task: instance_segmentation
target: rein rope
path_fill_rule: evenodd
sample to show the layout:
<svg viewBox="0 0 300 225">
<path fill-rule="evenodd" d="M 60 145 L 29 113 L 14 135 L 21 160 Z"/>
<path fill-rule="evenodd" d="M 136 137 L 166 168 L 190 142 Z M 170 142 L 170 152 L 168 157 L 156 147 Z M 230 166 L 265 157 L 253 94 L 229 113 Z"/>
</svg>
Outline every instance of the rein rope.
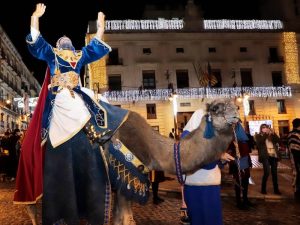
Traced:
<svg viewBox="0 0 300 225">
<path fill-rule="evenodd" d="M 183 175 L 182 170 L 180 156 L 180 142 L 175 142 L 174 145 L 174 157 L 176 173 L 177 178 L 178 182 L 182 185 L 184 185 L 185 181 L 185 179 L 183 179 Z"/>
<path fill-rule="evenodd" d="M 235 125 L 232 125 L 233 132 L 234 136 L 234 144 L 236 152 L 237 159 L 238 175 L 239 179 L 239 183 L 238 183 L 235 181 L 234 180 L 235 185 L 239 186 L 239 187 L 242 192 L 243 187 L 242 186 L 241 176 L 240 163 L 240 158 L 241 158 L 239 149 L 237 136 L 236 134 Z"/>
</svg>

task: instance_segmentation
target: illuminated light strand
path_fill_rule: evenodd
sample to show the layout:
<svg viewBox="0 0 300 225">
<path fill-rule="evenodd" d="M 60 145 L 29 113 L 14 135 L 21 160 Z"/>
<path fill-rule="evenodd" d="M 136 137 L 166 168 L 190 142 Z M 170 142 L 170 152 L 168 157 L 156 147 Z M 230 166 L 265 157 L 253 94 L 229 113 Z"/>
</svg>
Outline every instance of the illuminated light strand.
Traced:
<svg viewBox="0 0 300 225">
<path fill-rule="evenodd" d="M 295 32 L 284 32 L 283 35 L 284 54 L 285 62 L 285 72 L 286 76 L 287 84 L 299 84 L 300 82 L 299 71 L 298 56 L 298 52 L 296 34 Z"/>
<path fill-rule="evenodd" d="M 24 98 L 14 98 L 14 101 L 18 108 L 24 108 Z M 31 97 L 33 98 L 29 98 L 29 107 L 35 107 L 37 103 L 38 99 L 38 97 Z"/>
<path fill-rule="evenodd" d="M 205 20 L 203 21 L 204 25 L 204 29 L 211 30 L 276 30 L 280 30 L 284 28 L 283 22 L 279 20 L 231 20 L 224 19 L 220 20 Z"/>
<path fill-rule="evenodd" d="M 200 88 L 178 89 L 175 90 L 178 99 L 187 99 L 210 98 L 230 98 L 241 97 L 245 92 L 251 97 L 259 97 L 264 98 L 268 97 L 272 98 L 285 97 L 292 97 L 292 91 L 290 86 L 283 86 L 281 87 L 252 87 L 220 88 Z M 106 92 L 103 94 L 109 101 L 116 102 L 121 102 L 144 101 L 164 101 L 169 100 L 169 97 L 172 96 L 172 89 L 157 89 L 155 90 L 141 90 L 143 91 L 135 90 L 116 91 Z"/>
<path fill-rule="evenodd" d="M 184 23 L 182 19 L 179 19 L 175 18 L 171 20 L 167 20 L 162 18 L 160 18 L 156 20 L 107 20 L 106 23 L 106 31 L 130 30 L 176 30 L 183 29 Z"/>
</svg>

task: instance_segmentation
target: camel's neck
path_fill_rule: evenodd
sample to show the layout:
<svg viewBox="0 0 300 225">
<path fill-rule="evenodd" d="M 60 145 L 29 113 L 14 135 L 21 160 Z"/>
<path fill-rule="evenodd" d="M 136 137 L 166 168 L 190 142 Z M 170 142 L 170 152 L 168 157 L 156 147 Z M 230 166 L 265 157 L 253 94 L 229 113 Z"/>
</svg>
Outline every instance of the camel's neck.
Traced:
<svg viewBox="0 0 300 225">
<path fill-rule="evenodd" d="M 198 128 L 192 132 L 181 141 L 181 164 L 183 172 L 191 172 L 199 169 L 206 164 L 220 159 L 220 155 L 227 149 L 229 145 L 232 140 L 232 135 L 231 128 L 228 128 L 228 132 L 224 133 L 220 133 L 215 131 L 215 136 L 210 139 L 203 138 L 205 127 L 205 122 L 202 122 L 199 128 Z"/>
<path fill-rule="evenodd" d="M 174 140 L 170 138 L 161 135 L 156 131 L 151 128 L 143 118 L 136 113 L 130 111 L 127 121 L 119 128 L 118 135 L 119 139 L 123 142 L 125 146 L 129 149 L 147 166 L 152 170 L 161 170 L 170 172 L 175 173 L 174 169 L 175 171 L 173 156 L 173 150 Z"/>
<path fill-rule="evenodd" d="M 144 119 L 137 114 L 131 112 L 126 122 L 119 128 L 119 138 L 142 162 L 152 170 L 162 170 L 174 174 L 176 173 L 175 169 L 174 154 L 173 155 L 174 140 L 170 138 L 161 135 L 150 127 Z M 221 153 L 227 148 L 232 138 L 232 132 L 229 130 L 227 134 L 220 134 L 216 132 L 216 136 L 211 139 L 205 139 L 203 135 L 206 122 L 202 121 L 200 127 L 195 130 L 180 142 L 181 162 L 183 172 L 188 172 L 196 170 L 206 164 L 219 158 Z"/>
</svg>

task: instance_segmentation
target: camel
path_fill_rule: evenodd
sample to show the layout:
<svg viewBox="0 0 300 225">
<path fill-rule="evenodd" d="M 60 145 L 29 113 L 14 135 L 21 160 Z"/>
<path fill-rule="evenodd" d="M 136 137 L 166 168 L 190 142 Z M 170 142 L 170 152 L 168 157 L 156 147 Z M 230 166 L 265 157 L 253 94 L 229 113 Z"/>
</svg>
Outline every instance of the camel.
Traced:
<svg viewBox="0 0 300 225">
<path fill-rule="evenodd" d="M 181 162 L 182 172 L 187 173 L 195 171 L 204 165 L 215 160 L 219 159 L 221 154 L 225 151 L 227 147 L 232 140 L 233 136 L 232 124 L 238 122 L 239 118 L 237 107 L 233 102 L 228 99 L 216 99 L 206 103 L 206 110 L 211 116 L 215 135 L 212 139 L 207 139 L 203 137 L 206 124 L 205 117 L 203 117 L 199 127 L 188 135 L 185 139 L 181 140 Z M 170 174 L 176 174 L 173 151 L 174 140 L 163 136 L 149 126 L 145 119 L 135 112 L 130 112 L 127 120 L 118 130 L 112 139 L 117 138 L 138 158 L 151 170 L 159 170 L 164 171 Z M 114 225 L 130 225 L 135 224 L 131 208 L 131 201 L 128 200 L 118 192 L 115 199 L 113 219 L 114 219 Z"/>
<path fill-rule="evenodd" d="M 205 116 L 203 117 L 199 127 L 181 141 L 181 165 L 183 174 L 195 171 L 204 165 L 220 158 L 220 156 L 226 149 L 233 137 L 233 130 L 232 125 L 238 122 L 239 118 L 237 106 L 229 99 L 215 99 L 210 101 L 206 102 L 206 111 L 211 117 L 213 127 L 215 136 L 211 139 L 207 139 L 203 136 L 206 124 Z M 113 136 L 112 141 L 118 139 L 143 163 L 151 170 L 159 170 L 164 171 L 170 174 L 176 174 L 176 170 L 173 155 L 174 140 L 168 137 L 162 136 L 149 125 L 146 120 L 137 113 L 130 111 L 127 119 Z M 120 189 L 116 191 L 113 213 L 113 225 L 134 225 L 133 213 L 131 209 L 132 202 L 120 193 Z M 30 204 L 27 208 L 28 213 L 31 218 L 34 225 L 36 224 L 36 209 Z M 108 143 L 103 146 L 108 153 Z"/>
</svg>

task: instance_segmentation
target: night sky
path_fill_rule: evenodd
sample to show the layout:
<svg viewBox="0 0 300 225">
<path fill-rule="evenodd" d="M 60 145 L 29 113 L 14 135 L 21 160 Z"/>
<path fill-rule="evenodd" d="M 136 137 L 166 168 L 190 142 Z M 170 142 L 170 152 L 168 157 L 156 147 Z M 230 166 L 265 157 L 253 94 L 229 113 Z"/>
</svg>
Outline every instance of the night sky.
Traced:
<svg viewBox="0 0 300 225">
<path fill-rule="evenodd" d="M 0 8 L 0 23 L 19 52 L 30 71 L 34 72 L 34 76 L 42 83 L 46 66 L 46 64 L 32 57 L 28 52 L 25 41 L 25 37 L 30 30 L 30 19 L 31 15 L 35 9 L 35 5 L 40 2 L 46 5 L 46 12 L 40 20 L 40 30 L 42 35 L 50 44 L 55 45 L 57 39 L 64 35 L 70 37 L 76 49 L 80 49 L 84 44 L 84 39 L 87 28 L 88 20 L 97 20 L 97 13 L 102 10 L 108 19 L 140 19 L 143 14 L 144 5 L 148 3 L 153 3 L 158 5 L 163 4 L 186 4 L 187 0 L 95 0 L 86 0 L 82 1 L 66 0 L 56 0 L 40 1 L 36 0 L 16 1 L 8 0 Z M 204 13 L 204 18 L 209 19 L 227 19 L 231 18 L 240 19 L 248 19 L 259 18 L 259 0 L 195 0 L 196 5 L 200 3 Z"/>
</svg>

